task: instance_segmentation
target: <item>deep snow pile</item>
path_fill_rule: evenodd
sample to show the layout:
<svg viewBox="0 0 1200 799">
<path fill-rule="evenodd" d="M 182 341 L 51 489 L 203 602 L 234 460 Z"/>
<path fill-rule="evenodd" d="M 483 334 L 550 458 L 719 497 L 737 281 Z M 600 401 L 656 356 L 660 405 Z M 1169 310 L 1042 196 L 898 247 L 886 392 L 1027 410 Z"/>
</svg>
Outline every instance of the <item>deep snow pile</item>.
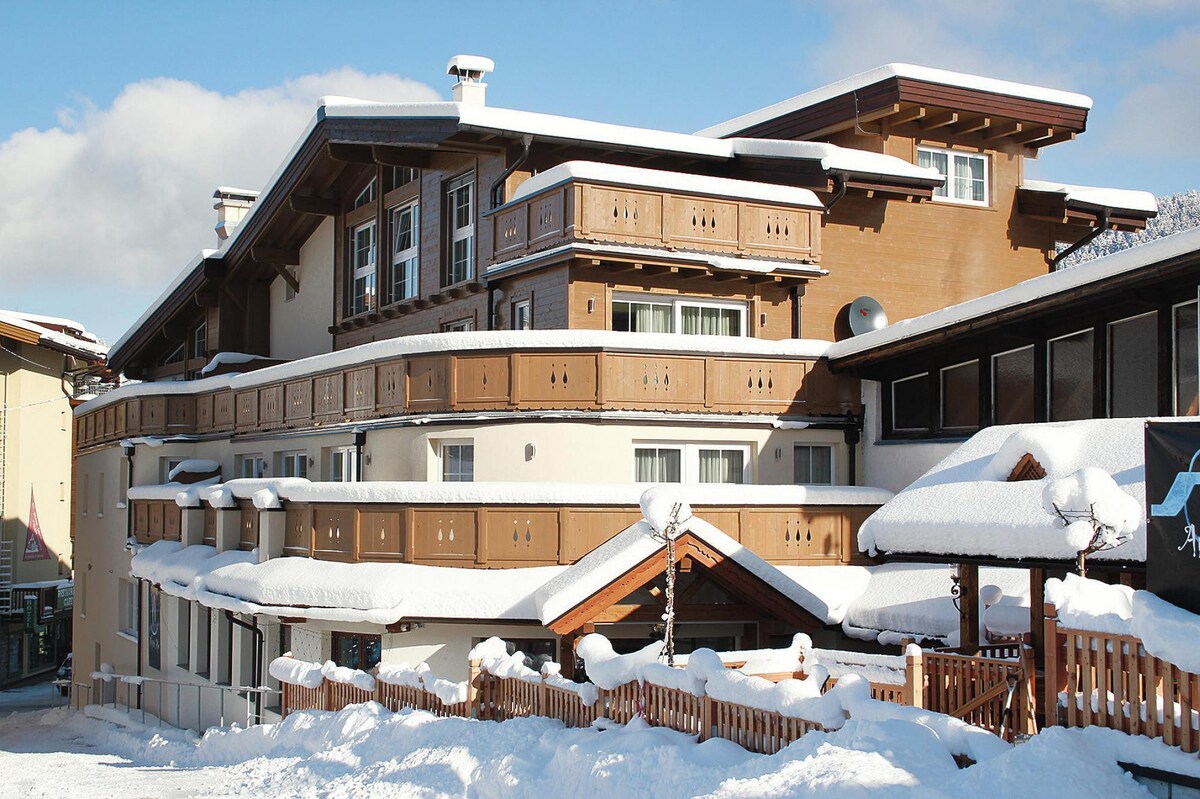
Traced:
<svg viewBox="0 0 1200 799">
<path fill-rule="evenodd" d="M 698 744 L 690 736 L 636 724 L 605 731 L 567 729 L 547 719 L 520 719 L 499 723 L 435 717 L 423 712 L 392 714 L 373 702 L 336 713 L 303 711 L 278 724 L 242 729 L 213 730 L 198 742 L 177 731 L 115 725 L 64 709 L 0 719 L 0 761 L 6 768 L 4 795 L 77 796 L 405 796 L 538 797 L 564 795 L 583 797 L 786 797 L 899 797 L 996 799 L 1048 796 L 1058 799 L 1144 799 L 1149 795 L 1116 765 L 1119 760 L 1200 776 L 1197 760 L 1157 742 L 1104 729 L 1051 730 L 984 763 L 959 771 L 932 731 L 905 721 L 852 721 L 836 733 L 811 733 L 774 756 L 753 755 L 721 739 Z"/>
</svg>

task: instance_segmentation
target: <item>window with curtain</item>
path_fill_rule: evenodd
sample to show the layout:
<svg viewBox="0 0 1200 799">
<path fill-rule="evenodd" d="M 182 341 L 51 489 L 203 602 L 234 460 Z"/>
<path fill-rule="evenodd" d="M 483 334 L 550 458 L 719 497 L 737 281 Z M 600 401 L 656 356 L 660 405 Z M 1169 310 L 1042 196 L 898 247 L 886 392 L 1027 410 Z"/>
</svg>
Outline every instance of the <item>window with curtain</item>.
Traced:
<svg viewBox="0 0 1200 799">
<path fill-rule="evenodd" d="M 671 443 L 667 444 L 648 443 L 634 446 L 634 481 L 644 483 L 714 483 L 741 484 L 750 482 L 750 444 Z"/>
<path fill-rule="evenodd" d="M 794 448 L 794 483 L 804 485 L 832 485 L 832 447 L 827 445 L 808 445 L 796 444 Z"/>
<path fill-rule="evenodd" d="M 739 336 L 744 334 L 742 329 L 746 310 L 742 308 L 704 306 L 680 303 L 680 331 L 685 334 L 699 335 Z"/>
<path fill-rule="evenodd" d="M 740 449 L 699 449 L 698 454 L 698 483 L 721 483 L 740 484 L 745 482 L 745 453 Z"/>
<path fill-rule="evenodd" d="M 1198 339 L 1198 303 L 1194 301 L 1175 306 L 1173 310 L 1174 390 L 1174 413 L 1180 416 L 1196 416 L 1200 402 L 1200 350 L 1200 339 Z"/>
<path fill-rule="evenodd" d="M 390 301 L 396 302 L 416 297 L 418 292 L 419 246 L 419 211 L 416 202 L 396 209 L 391 212 L 391 225 L 393 241 L 389 291 Z"/>
<path fill-rule="evenodd" d="M 677 483 L 682 482 L 682 449 L 673 447 L 637 447 L 634 451 L 635 482 Z"/>
<path fill-rule="evenodd" d="M 1156 312 L 1145 314 L 1111 323 L 1108 327 L 1109 343 L 1109 416 L 1115 418 L 1123 418 L 1156 415 L 1158 406 L 1157 392 L 1158 380 L 1157 358 L 1158 342 Z"/>
<path fill-rule="evenodd" d="M 745 303 L 690 298 L 636 297 L 626 296 L 614 298 L 612 305 L 612 330 L 631 332 L 676 333 L 696 335 L 747 336 L 747 307 Z"/>
<path fill-rule="evenodd" d="M 996 424 L 1030 423 L 1035 421 L 1034 392 L 1034 347 L 1030 346 L 995 355 L 992 359 L 993 391 L 993 413 Z"/>
<path fill-rule="evenodd" d="M 1049 421 L 1067 421 L 1093 418 L 1093 384 L 1094 378 L 1093 331 L 1089 329 L 1048 342 L 1048 366 L 1050 378 L 1049 393 Z"/>
<path fill-rule="evenodd" d="M 955 150 L 927 147 L 919 147 L 918 152 L 918 166 L 936 169 L 946 180 L 944 184 L 934 190 L 934 198 L 954 202 L 979 205 L 988 205 L 988 161 L 986 155 Z"/>
<path fill-rule="evenodd" d="M 613 300 L 612 327 L 613 331 L 660 333 L 674 333 L 672 304 L 663 303 L 626 300 Z"/>
</svg>

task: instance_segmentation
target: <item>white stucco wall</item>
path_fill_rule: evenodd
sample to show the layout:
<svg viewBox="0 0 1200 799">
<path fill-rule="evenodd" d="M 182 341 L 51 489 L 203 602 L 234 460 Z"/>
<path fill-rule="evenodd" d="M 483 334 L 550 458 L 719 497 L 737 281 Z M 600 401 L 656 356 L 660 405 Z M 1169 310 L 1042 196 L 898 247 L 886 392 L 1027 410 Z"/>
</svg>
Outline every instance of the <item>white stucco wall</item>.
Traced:
<svg viewBox="0 0 1200 799">
<path fill-rule="evenodd" d="M 286 301 L 286 284 L 282 278 L 276 278 L 270 285 L 270 357 L 281 359 L 295 359 L 332 351 L 333 337 L 327 330 L 333 319 L 334 255 L 334 227 L 332 218 L 326 218 L 300 249 L 300 265 L 296 268 L 301 290 L 291 301 Z"/>
<path fill-rule="evenodd" d="M 958 447 L 961 441 L 922 441 L 910 442 L 881 440 L 882 432 L 880 382 L 863 380 L 862 396 L 865 412 L 862 448 L 862 463 L 863 484 L 887 489 L 896 493 L 906 487 Z"/>
</svg>

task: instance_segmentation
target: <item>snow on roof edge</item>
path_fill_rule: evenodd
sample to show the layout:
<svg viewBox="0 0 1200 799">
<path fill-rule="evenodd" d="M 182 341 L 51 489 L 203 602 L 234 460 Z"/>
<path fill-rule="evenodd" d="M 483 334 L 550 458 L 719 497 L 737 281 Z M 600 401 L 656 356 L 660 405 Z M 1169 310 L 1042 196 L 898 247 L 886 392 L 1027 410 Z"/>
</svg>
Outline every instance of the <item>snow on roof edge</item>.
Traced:
<svg viewBox="0 0 1200 799">
<path fill-rule="evenodd" d="M 1140 190 L 1074 185 L 1053 181 L 1025 179 L 1019 187 L 1031 191 L 1046 192 L 1064 195 L 1066 202 L 1078 202 L 1091 205 L 1131 210 L 1154 214 L 1158 212 L 1157 200 L 1152 193 Z"/>
</svg>

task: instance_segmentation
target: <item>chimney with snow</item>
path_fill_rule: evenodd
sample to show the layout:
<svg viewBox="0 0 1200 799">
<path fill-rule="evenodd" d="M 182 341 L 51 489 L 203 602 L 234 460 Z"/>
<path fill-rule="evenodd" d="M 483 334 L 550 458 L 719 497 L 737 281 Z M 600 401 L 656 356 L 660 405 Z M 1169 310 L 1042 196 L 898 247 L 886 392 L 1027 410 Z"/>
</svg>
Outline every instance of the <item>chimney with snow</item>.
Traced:
<svg viewBox="0 0 1200 799">
<path fill-rule="evenodd" d="M 218 238 L 219 246 L 223 246 L 231 236 L 234 230 L 246 215 L 260 192 L 230 187 L 219 187 L 214 193 L 213 197 L 216 201 L 213 206 L 217 213 L 217 223 L 215 228 Z"/>
<path fill-rule="evenodd" d="M 459 79 L 453 88 L 453 102 L 481 106 L 485 105 L 486 83 L 482 82 L 483 76 L 494 71 L 494 63 L 492 59 L 481 56 L 459 54 L 449 60 L 446 73 Z"/>
</svg>

